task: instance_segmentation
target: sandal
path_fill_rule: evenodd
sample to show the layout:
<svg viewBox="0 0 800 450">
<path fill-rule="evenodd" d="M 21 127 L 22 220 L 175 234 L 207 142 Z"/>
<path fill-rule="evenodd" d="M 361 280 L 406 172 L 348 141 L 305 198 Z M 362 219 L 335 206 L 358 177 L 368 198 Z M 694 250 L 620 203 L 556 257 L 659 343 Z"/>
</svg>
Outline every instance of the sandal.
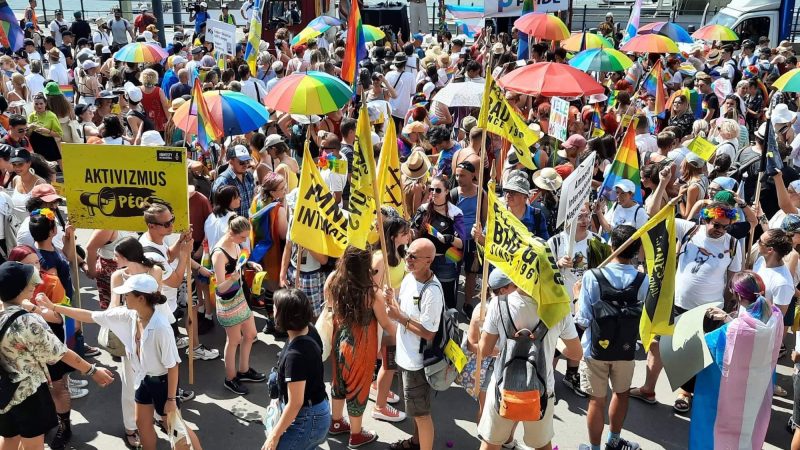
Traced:
<svg viewBox="0 0 800 450">
<path fill-rule="evenodd" d="M 139 435 L 137 429 L 131 433 L 125 432 L 125 437 L 127 446 L 131 448 L 136 449 L 141 447 L 141 443 Z"/>
<path fill-rule="evenodd" d="M 638 399 L 647 403 L 653 405 L 657 403 L 655 392 L 650 392 L 644 391 L 642 387 L 634 388 L 629 390 L 629 395 L 630 397 Z"/>
<path fill-rule="evenodd" d="M 691 397 L 680 393 L 678 397 L 675 401 L 673 407 L 674 410 L 679 413 L 687 413 L 691 408 Z"/>
<path fill-rule="evenodd" d="M 389 450 L 420 450 L 420 445 L 413 443 L 412 438 L 407 439 L 398 441 L 390 445 Z"/>
</svg>

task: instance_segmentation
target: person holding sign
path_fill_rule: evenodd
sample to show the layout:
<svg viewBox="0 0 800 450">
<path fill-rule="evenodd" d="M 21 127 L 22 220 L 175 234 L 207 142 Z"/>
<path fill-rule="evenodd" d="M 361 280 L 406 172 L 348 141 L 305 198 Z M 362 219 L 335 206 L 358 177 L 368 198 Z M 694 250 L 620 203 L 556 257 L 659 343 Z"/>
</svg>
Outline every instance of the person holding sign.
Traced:
<svg viewBox="0 0 800 450">
<path fill-rule="evenodd" d="M 605 214 L 601 214 L 605 202 L 596 202 L 595 207 L 594 216 L 597 217 L 603 232 L 610 232 L 612 228 L 623 224 L 633 226 L 638 229 L 644 225 L 648 220 L 648 216 L 645 208 L 634 200 L 634 194 L 636 190 L 634 183 L 627 179 L 622 179 L 613 186 L 616 192 L 617 200 Z"/>
</svg>

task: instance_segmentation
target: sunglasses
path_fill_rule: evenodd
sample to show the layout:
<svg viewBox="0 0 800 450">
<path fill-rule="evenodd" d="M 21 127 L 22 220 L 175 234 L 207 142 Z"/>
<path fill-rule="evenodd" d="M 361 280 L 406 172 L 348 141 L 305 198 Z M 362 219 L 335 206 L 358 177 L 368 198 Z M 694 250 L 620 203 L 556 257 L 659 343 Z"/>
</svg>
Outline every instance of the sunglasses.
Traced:
<svg viewBox="0 0 800 450">
<path fill-rule="evenodd" d="M 731 224 L 723 224 L 716 222 L 710 222 L 709 224 L 716 230 L 727 230 L 730 225 Z"/>
<path fill-rule="evenodd" d="M 441 188 L 434 188 L 433 187 L 429 188 L 429 190 L 432 194 L 433 193 L 439 194 L 445 191 Z"/>
<path fill-rule="evenodd" d="M 416 255 L 411 253 L 407 253 L 406 255 L 406 259 L 410 260 L 408 261 L 413 261 L 423 259 L 430 259 L 431 257 L 424 256 L 426 257 Z"/>
<path fill-rule="evenodd" d="M 155 222 L 148 222 L 151 224 L 160 226 L 164 228 L 167 228 L 172 227 L 175 221 L 175 217 L 174 217 L 168 221 L 163 223 Z"/>
</svg>

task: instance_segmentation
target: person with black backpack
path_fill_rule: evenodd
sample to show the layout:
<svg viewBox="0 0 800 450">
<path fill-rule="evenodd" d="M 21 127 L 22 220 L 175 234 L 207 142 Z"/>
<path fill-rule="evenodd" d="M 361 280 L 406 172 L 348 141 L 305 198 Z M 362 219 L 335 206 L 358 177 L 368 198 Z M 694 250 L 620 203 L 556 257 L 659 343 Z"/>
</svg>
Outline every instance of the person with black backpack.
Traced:
<svg viewBox="0 0 800 450">
<path fill-rule="evenodd" d="M 609 413 L 610 430 L 604 450 L 634 450 L 640 448 L 638 444 L 621 438 L 622 425 L 628 409 L 629 391 L 634 372 L 639 323 L 643 305 L 649 286 L 648 276 L 637 270 L 632 261 L 639 252 L 642 243 L 637 239 L 604 267 L 588 270 L 583 276 L 576 321 L 579 326 L 585 329 L 582 340 L 583 358 L 580 364 L 581 389 L 590 396 L 587 417 L 590 445 L 582 445 L 581 450 L 600 450 L 604 421 L 608 385 L 610 381 L 613 392 Z M 631 225 L 619 225 L 611 231 L 611 244 L 614 252 L 637 231 Z"/>
</svg>

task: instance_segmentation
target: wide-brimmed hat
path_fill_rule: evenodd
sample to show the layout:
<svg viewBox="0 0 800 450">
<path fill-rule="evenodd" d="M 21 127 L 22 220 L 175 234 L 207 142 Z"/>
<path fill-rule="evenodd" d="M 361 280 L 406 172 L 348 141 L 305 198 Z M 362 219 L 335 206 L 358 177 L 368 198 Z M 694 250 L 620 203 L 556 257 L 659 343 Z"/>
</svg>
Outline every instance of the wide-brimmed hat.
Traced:
<svg viewBox="0 0 800 450">
<path fill-rule="evenodd" d="M 396 53 L 392 62 L 394 64 L 405 64 L 407 61 L 407 56 L 403 53 Z"/>
<path fill-rule="evenodd" d="M 426 133 L 428 129 L 427 125 L 422 122 L 417 121 L 413 121 L 405 125 L 402 130 L 402 134 L 419 133 Z"/>
<path fill-rule="evenodd" d="M 417 179 L 421 178 L 427 174 L 430 168 L 431 164 L 426 154 L 419 150 L 415 150 L 401 166 L 401 172 L 409 178 L 413 179 Z"/>
<path fill-rule="evenodd" d="M 786 124 L 792 122 L 796 117 L 794 113 L 789 110 L 788 106 L 784 103 L 779 103 L 773 107 L 770 117 L 773 124 Z"/>
<path fill-rule="evenodd" d="M 530 194 L 530 184 L 527 176 L 522 170 L 515 170 L 510 173 L 506 181 L 504 182 L 502 187 L 504 191 L 510 191 L 520 193 L 526 195 L 526 196 Z"/>
<path fill-rule="evenodd" d="M 546 167 L 533 173 L 533 181 L 536 186 L 547 191 L 556 191 L 561 187 L 563 180 L 554 168 Z"/>
<path fill-rule="evenodd" d="M 721 56 L 721 52 L 717 49 L 713 49 L 707 54 L 706 58 L 706 62 L 709 64 L 715 64 L 720 60 Z"/>
</svg>

